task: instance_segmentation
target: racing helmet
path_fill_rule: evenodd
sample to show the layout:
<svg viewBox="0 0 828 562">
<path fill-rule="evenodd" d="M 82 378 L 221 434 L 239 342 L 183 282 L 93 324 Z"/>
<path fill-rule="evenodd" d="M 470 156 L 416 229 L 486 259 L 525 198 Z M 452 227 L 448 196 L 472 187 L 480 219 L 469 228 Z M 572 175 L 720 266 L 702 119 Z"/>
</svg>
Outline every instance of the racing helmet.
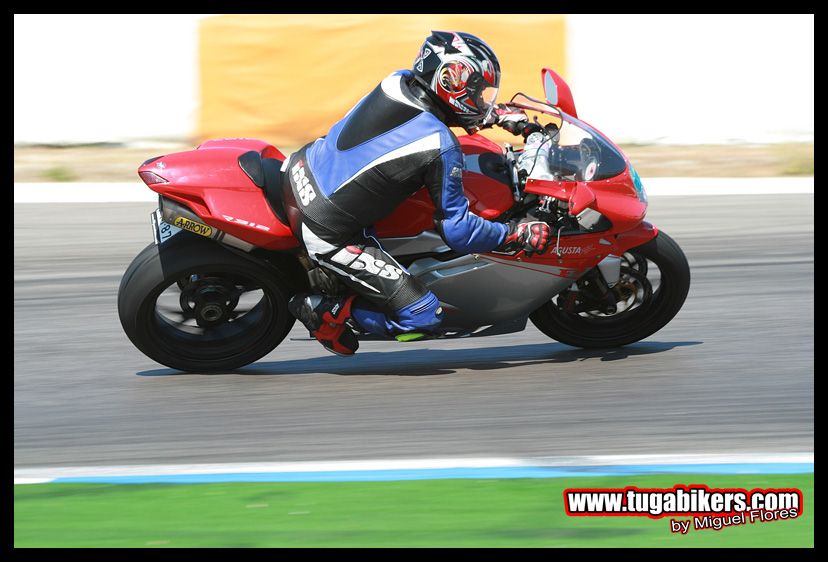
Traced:
<svg viewBox="0 0 828 562">
<path fill-rule="evenodd" d="M 499 86 L 501 73 L 499 61 L 490 47 L 480 39 L 471 34 L 460 32 L 434 31 L 424 42 L 414 62 L 412 70 L 416 78 L 428 91 L 430 96 L 452 118 L 453 124 L 462 126 L 469 133 L 476 132 L 489 117 L 495 106 L 495 101 Z"/>
</svg>

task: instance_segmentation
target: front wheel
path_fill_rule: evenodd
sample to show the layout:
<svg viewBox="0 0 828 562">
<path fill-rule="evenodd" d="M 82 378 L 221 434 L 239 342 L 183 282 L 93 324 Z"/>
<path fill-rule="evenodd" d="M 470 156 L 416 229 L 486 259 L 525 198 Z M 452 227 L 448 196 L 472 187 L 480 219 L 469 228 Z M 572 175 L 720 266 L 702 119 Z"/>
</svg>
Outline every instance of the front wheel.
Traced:
<svg viewBox="0 0 828 562">
<path fill-rule="evenodd" d="M 535 326 L 548 336 L 562 343 L 583 348 L 603 348 L 623 346 L 646 338 L 661 329 L 677 314 L 686 299 L 690 283 L 690 272 L 686 257 L 676 242 L 660 230 L 656 237 L 642 245 L 628 250 L 622 258 L 621 279 L 612 289 L 616 306 L 610 313 L 602 305 L 593 307 L 587 302 L 581 302 L 582 297 L 575 291 L 567 289 L 532 313 L 530 318 Z"/>
<path fill-rule="evenodd" d="M 134 259 L 123 276 L 118 295 L 119 316 L 125 333 L 136 347 L 151 359 L 170 367 L 184 371 L 209 372 L 232 370 L 253 362 L 267 354 L 281 342 L 293 326 L 295 320 L 286 307 L 290 292 L 276 273 L 265 266 L 240 256 L 209 240 L 182 232 L 159 247 L 151 243 Z"/>
</svg>

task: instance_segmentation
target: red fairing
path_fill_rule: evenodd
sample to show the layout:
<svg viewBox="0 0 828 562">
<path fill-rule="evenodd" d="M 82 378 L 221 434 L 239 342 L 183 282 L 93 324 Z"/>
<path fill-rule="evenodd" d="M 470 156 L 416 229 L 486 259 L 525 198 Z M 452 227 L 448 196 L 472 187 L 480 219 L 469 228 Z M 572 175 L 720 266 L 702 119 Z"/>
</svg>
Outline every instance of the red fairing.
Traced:
<svg viewBox="0 0 828 562">
<path fill-rule="evenodd" d="M 240 155 L 253 149 L 267 157 L 284 160 L 284 155 L 274 147 L 256 139 L 221 139 L 204 143 L 196 150 L 170 154 L 149 162 L 139 168 L 139 172 L 151 172 L 165 179 L 167 183 L 154 183 L 150 188 L 168 198 L 186 205 L 207 224 L 259 247 L 274 250 L 283 250 L 297 247 L 298 243 L 288 226 L 280 222 L 269 207 L 262 189 L 255 185 L 239 166 L 238 159 Z"/>
<path fill-rule="evenodd" d="M 587 182 L 588 187 L 595 195 L 595 202 L 592 206 L 597 209 L 613 223 L 613 232 L 618 232 L 633 228 L 642 221 L 646 213 L 647 205 L 640 201 L 633 186 L 633 182 L 627 166 L 624 172 L 615 177 L 604 180 Z M 526 182 L 525 191 L 549 196 L 568 201 L 576 187 L 577 182 L 571 181 L 554 181 L 530 179 Z"/>
<path fill-rule="evenodd" d="M 579 183 L 575 181 L 556 181 L 529 179 L 524 188 L 526 192 L 553 197 L 571 203 L 580 203 L 599 211 L 612 223 L 612 227 L 606 231 L 562 237 L 559 241 L 554 237 L 545 254 L 527 257 L 522 251 L 515 255 L 488 254 L 502 263 L 516 267 L 533 268 L 561 277 L 578 277 L 584 271 L 593 267 L 608 255 L 621 255 L 629 249 L 645 243 L 657 235 L 657 228 L 643 220 L 648 206 L 638 198 L 628 163 L 623 172 L 609 179 L 585 182 L 580 184 L 588 187 L 590 193 L 573 196 Z M 621 149 L 604 137 L 622 155 Z"/>
<path fill-rule="evenodd" d="M 631 230 L 621 233 L 616 236 L 616 244 L 619 254 L 625 251 L 643 244 L 656 237 L 658 233 L 657 227 L 643 220 L 637 227 Z"/>
<path fill-rule="evenodd" d="M 503 155 L 504 151 L 500 146 L 481 134 L 475 134 L 473 135 L 464 135 L 458 138 L 463 153 L 467 155 L 470 154 L 479 154 L 485 152 L 492 152 Z"/>
<path fill-rule="evenodd" d="M 464 188 L 472 212 L 488 220 L 494 219 L 510 209 L 513 203 L 511 188 L 505 183 L 481 173 L 466 169 L 463 175 Z M 466 161 L 476 160 L 481 154 L 488 153 L 503 155 L 504 151 L 501 147 L 481 134 L 460 136 L 459 141 Z"/>
<path fill-rule="evenodd" d="M 283 153 L 273 146 L 263 141 L 257 139 L 237 138 L 224 138 L 222 139 L 213 139 L 204 142 L 197 147 L 198 149 L 213 148 L 243 148 L 245 152 L 255 150 L 261 154 L 263 158 L 274 158 L 280 160 L 285 160 Z"/>
<path fill-rule="evenodd" d="M 435 208 L 426 189 L 422 188 L 402 203 L 389 215 L 376 224 L 375 228 L 380 238 L 391 237 L 405 237 L 416 236 L 426 230 L 433 230 L 435 227 L 433 219 Z"/>
<path fill-rule="evenodd" d="M 487 254 L 487 258 L 502 264 L 520 268 L 529 269 L 559 277 L 576 279 L 585 271 L 593 267 L 610 254 L 621 255 L 629 249 L 645 243 L 657 235 L 657 228 L 646 222 L 640 222 L 633 229 L 618 233 L 613 229 L 608 231 L 563 237 L 559 241 L 555 238 L 553 229 L 551 242 L 544 254 L 527 257 L 523 251 L 513 255 Z"/>
<path fill-rule="evenodd" d="M 512 195 L 507 185 L 485 175 L 469 172 L 464 172 L 464 187 L 471 211 L 484 219 L 492 220 L 509 210 L 513 203 Z"/>
<path fill-rule="evenodd" d="M 415 236 L 425 230 L 435 229 L 433 218 L 435 208 L 426 190 L 422 188 L 413 196 L 404 202 L 390 215 L 375 225 L 379 237 L 400 237 Z M 479 216 L 488 220 L 494 219 L 510 209 L 513 203 L 511 190 L 509 186 L 481 173 L 464 170 L 463 175 L 463 186 L 471 211 Z M 462 136 L 458 139 L 466 159 L 475 158 L 484 153 L 503 154 L 503 149 L 489 139 L 479 134 Z"/>
</svg>

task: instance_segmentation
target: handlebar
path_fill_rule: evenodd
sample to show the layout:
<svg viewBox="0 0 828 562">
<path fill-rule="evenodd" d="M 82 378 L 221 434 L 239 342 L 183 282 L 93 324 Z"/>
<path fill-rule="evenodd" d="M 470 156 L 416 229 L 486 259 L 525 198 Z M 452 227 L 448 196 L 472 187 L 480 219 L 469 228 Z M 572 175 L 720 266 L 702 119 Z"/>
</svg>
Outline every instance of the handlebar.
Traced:
<svg viewBox="0 0 828 562">
<path fill-rule="evenodd" d="M 529 121 L 528 117 L 522 108 L 517 107 L 506 104 L 498 104 L 493 114 L 494 120 L 490 125 L 497 125 L 516 136 L 521 135 L 525 141 L 528 136 L 535 132 L 539 132 L 543 131 L 543 126 L 538 122 L 536 118 L 534 123 Z"/>
</svg>

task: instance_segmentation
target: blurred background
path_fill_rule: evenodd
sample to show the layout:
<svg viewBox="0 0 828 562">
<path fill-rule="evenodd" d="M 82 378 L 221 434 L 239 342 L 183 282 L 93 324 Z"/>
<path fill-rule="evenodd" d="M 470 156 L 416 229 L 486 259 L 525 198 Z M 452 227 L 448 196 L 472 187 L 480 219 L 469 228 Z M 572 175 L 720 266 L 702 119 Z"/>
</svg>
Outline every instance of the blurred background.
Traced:
<svg viewBox="0 0 828 562">
<path fill-rule="evenodd" d="M 321 135 L 392 70 L 410 67 L 418 48 L 431 29 L 463 30 L 478 35 L 491 45 L 501 60 L 503 72 L 499 101 L 506 101 L 518 90 L 541 98 L 540 68 L 550 66 L 570 83 L 580 117 L 622 144 L 643 175 L 708 176 L 751 175 L 813 175 L 814 15 L 301 15 L 133 15 L 92 15 L 15 15 L 14 115 L 15 181 L 130 180 L 149 147 L 186 148 L 213 137 L 253 137 L 267 140 L 287 152 Z M 507 132 L 486 133 L 497 141 L 515 141 Z"/>
</svg>

